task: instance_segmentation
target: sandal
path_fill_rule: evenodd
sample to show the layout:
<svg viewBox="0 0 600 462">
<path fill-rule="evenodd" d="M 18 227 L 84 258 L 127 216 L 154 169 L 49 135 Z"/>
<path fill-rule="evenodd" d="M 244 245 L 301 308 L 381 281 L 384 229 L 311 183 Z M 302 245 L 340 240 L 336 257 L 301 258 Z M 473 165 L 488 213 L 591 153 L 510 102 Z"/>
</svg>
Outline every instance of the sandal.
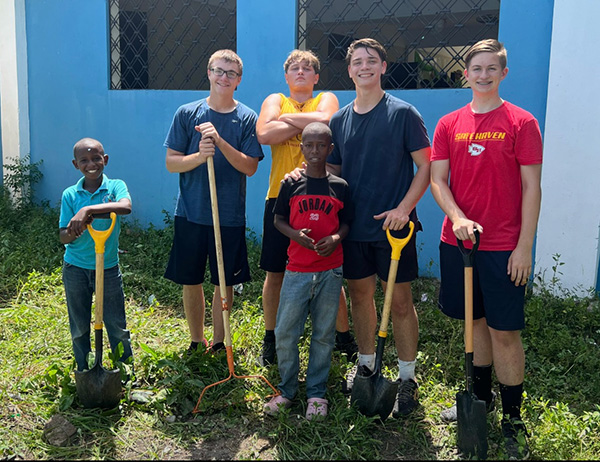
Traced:
<svg viewBox="0 0 600 462">
<path fill-rule="evenodd" d="M 321 398 L 309 398 L 308 401 L 308 405 L 306 413 L 306 419 L 310 421 L 311 420 L 316 417 L 323 418 L 327 416 L 328 410 L 328 400 Z"/>
<path fill-rule="evenodd" d="M 264 405 L 263 410 L 265 414 L 272 416 L 276 416 L 283 409 L 287 409 L 291 407 L 292 401 L 286 398 L 281 395 L 276 395 L 278 396 L 273 397 L 269 402 Z"/>
</svg>

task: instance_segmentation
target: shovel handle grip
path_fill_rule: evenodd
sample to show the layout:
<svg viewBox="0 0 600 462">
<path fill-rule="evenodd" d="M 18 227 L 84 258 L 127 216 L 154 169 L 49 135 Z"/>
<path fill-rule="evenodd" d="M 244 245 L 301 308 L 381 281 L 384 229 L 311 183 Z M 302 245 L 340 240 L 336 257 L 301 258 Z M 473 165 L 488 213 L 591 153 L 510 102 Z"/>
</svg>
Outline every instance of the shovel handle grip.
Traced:
<svg viewBox="0 0 600 462">
<path fill-rule="evenodd" d="M 392 260 L 399 260 L 400 258 L 402 249 L 405 247 L 410 240 L 414 231 L 414 224 L 411 220 L 408 223 L 409 228 L 409 232 L 407 236 L 403 238 L 396 238 L 391 235 L 389 228 L 386 229 L 386 233 L 388 241 L 392 248 L 392 254 L 391 256 Z"/>
<path fill-rule="evenodd" d="M 474 255 L 478 248 L 480 243 L 480 234 L 478 229 L 474 229 L 474 233 L 476 240 L 471 249 L 466 249 L 464 246 L 463 241 L 457 238 L 457 244 L 463 258 L 463 262 L 465 267 L 472 267 L 474 260 Z"/>
<path fill-rule="evenodd" d="M 98 254 L 104 254 L 105 250 L 105 245 L 106 241 L 111 234 L 114 228 L 116 221 L 116 213 L 111 211 L 110 215 L 111 223 L 110 227 L 106 230 L 101 231 L 94 229 L 92 225 L 88 223 L 87 228 L 95 244 L 95 252 Z"/>
</svg>

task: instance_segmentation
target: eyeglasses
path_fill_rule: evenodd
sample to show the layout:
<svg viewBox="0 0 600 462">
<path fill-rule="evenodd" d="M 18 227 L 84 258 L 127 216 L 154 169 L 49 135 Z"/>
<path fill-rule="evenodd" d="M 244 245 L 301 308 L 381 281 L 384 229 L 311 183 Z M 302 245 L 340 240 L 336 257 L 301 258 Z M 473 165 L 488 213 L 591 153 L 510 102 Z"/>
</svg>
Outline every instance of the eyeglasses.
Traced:
<svg viewBox="0 0 600 462">
<path fill-rule="evenodd" d="M 230 79 L 234 79 L 240 76 L 238 72 L 231 70 L 226 71 L 220 68 L 216 67 L 217 68 L 210 68 L 208 69 L 216 75 L 216 76 L 220 77 L 226 74 L 227 78 Z"/>
</svg>

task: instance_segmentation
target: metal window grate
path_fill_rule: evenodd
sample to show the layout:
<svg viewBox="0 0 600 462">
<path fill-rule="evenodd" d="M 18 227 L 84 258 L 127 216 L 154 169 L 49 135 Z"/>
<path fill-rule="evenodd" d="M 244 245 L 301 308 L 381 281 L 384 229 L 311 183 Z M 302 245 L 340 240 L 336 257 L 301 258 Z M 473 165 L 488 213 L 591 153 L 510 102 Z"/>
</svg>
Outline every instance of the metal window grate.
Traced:
<svg viewBox="0 0 600 462">
<path fill-rule="evenodd" d="M 155 89 L 206 90 L 210 88 L 206 73 L 208 59 L 213 52 L 227 48 L 236 51 L 236 0 L 109 0 L 109 20 L 111 89 Z"/>
<path fill-rule="evenodd" d="M 498 24 L 500 0 L 298 0 L 298 48 L 312 50 L 321 60 L 320 87 L 332 90 L 342 90 L 355 89 L 348 75 L 345 56 L 348 45 L 355 39 L 369 37 L 378 40 L 388 51 L 388 68 L 382 82 L 384 89 L 455 88 L 465 86 L 462 73 L 464 66 L 463 56 L 471 45 L 482 39 L 498 37 Z"/>
</svg>

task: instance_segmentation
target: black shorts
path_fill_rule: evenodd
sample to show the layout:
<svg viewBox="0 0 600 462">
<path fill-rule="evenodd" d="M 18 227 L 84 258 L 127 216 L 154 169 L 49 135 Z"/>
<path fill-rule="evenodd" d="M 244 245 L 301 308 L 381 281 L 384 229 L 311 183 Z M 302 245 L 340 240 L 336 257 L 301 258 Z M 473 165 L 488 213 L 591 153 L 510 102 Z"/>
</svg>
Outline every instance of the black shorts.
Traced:
<svg viewBox="0 0 600 462">
<path fill-rule="evenodd" d="M 494 329 L 504 331 L 522 330 L 524 326 L 524 304 L 525 286 L 515 286 L 507 272 L 508 260 L 512 251 L 477 251 L 474 256 L 473 273 L 473 315 L 474 319 L 486 318 L 487 324 Z M 441 285 L 439 297 L 439 306 L 446 315 L 456 319 L 464 319 L 464 264 L 459 247 L 440 242 L 440 257 Z"/>
<path fill-rule="evenodd" d="M 273 208 L 277 199 L 273 198 L 267 200 L 265 204 L 263 223 L 262 248 L 260 262 L 260 268 L 266 271 L 279 273 L 283 273 L 286 268 L 288 258 L 287 251 L 289 246 L 290 240 L 278 230 L 274 225 L 274 217 Z"/>
<path fill-rule="evenodd" d="M 343 269 L 344 278 L 349 279 L 362 279 L 376 274 L 382 280 L 387 282 L 391 258 L 391 246 L 387 240 L 383 241 L 370 242 L 346 241 L 342 242 L 344 258 Z M 417 278 L 418 274 L 418 262 L 416 248 L 416 231 L 407 244 L 402 250 L 398 266 L 396 278 L 396 283 L 410 282 Z"/>
<path fill-rule="evenodd" d="M 201 225 L 190 222 L 185 218 L 176 216 L 174 224 L 174 238 L 169 260 L 164 277 L 181 285 L 195 285 L 203 283 L 205 279 L 206 264 L 208 258 L 211 276 L 210 281 L 213 285 L 219 285 L 218 269 L 213 226 Z M 247 249 L 245 235 L 245 227 L 221 227 L 221 237 L 226 285 L 231 286 L 251 280 L 247 256 Z"/>
</svg>

